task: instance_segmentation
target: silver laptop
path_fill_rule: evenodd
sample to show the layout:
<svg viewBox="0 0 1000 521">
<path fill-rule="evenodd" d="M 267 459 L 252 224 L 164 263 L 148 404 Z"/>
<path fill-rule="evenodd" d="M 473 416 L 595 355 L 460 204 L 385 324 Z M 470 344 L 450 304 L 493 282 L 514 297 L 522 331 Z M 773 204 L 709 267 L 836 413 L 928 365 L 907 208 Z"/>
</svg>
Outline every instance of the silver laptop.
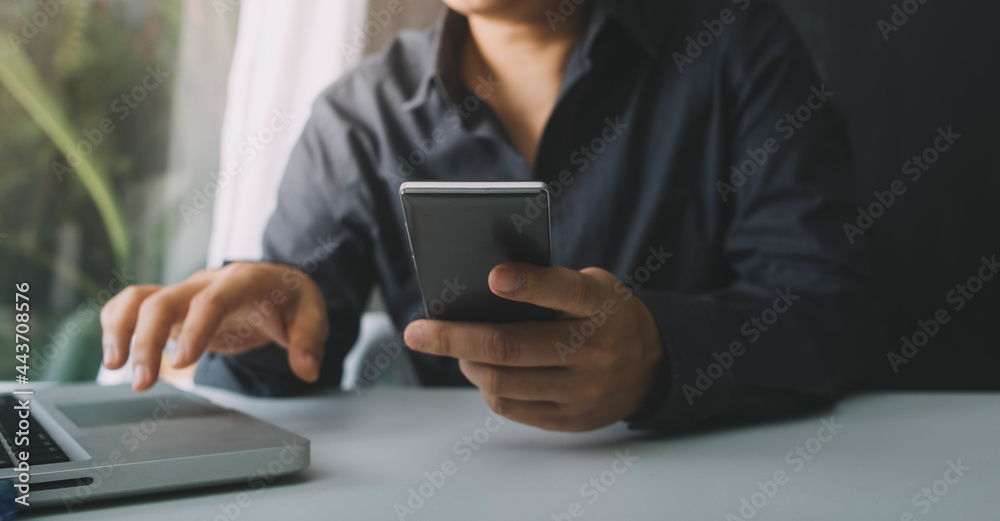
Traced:
<svg viewBox="0 0 1000 521">
<path fill-rule="evenodd" d="M 250 486 L 266 486 L 277 476 L 290 474 L 306 468 L 310 462 L 309 440 L 244 414 L 217 406 L 200 397 L 161 383 L 139 395 L 126 386 L 60 385 L 35 390 L 33 395 L 18 395 L 0 392 L 0 480 L 13 480 L 16 485 L 21 474 L 19 457 L 26 448 L 29 454 L 29 507 L 63 505 L 70 511 L 85 502 L 114 497 L 226 483 L 243 482 Z M 29 429 L 22 429 L 20 403 L 30 398 Z"/>
</svg>

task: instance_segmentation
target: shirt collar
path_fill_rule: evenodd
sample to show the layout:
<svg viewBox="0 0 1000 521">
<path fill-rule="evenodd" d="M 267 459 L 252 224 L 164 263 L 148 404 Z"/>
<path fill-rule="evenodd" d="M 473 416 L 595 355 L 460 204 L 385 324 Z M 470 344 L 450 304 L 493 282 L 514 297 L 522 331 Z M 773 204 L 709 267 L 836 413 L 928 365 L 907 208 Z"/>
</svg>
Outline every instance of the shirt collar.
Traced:
<svg viewBox="0 0 1000 521">
<path fill-rule="evenodd" d="M 579 56 L 589 56 L 598 36 L 612 20 L 618 23 L 639 47 L 652 57 L 658 56 L 661 40 L 665 33 L 667 11 L 672 3 L 668 0 L 585 0 L 591 2 L 590 20 L 579 44 L 583 53 L 573 53 Z M 429 59 L 424 62 L 420 83 L 412 96 L 403 103 L 403 110 L 410 110 L 424 104 L 436 88 L 454 98 L 460 87 L 458 69 L 460 61 L 460 51 L 468 34 L 468 20 L 445 6 L 432 31 Z"/>
<path fill-rule="evenodd" d="M 468 34 L 468 23 L 467 18 L 444 6 L 431 32 L 431 46 L 427 55 L 421 66 L 422 70 L 418 86 L 413 95 L 403 103 L 402 108 L 408 110 L 418 107 L 427 101 L 435 87 L 442 89 L 446 89 L 446 77 L 453 80 L 458 77 L 457 72 L 461 57 L 460 53 L 465 38 Z"/>
</svg>

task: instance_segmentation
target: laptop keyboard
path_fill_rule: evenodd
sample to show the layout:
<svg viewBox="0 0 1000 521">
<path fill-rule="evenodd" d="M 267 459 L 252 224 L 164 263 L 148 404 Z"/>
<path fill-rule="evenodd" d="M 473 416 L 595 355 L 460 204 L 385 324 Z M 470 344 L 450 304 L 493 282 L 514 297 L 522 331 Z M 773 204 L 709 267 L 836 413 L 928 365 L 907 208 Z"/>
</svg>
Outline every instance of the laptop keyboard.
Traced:
<svg viewBox="0 0 1000 521">
<path fill-rule="evenodd" d="M 15 446 L 15 434 L 18 430 L 17 426 L 20 419 L 14 408 L 18 401 L 12 394 L 0 394 L 0 433 L 7 445 L 17 452 L 27 451 L 29 455 L 28 464 L 36 465 L 66 462 L 71 461 L 65 453 L 55 442 L 38 421 L 31 421 L 28 438 L 28 445 Z M 14 457 L 0 446 L 0 469 L 14 467 Z"/>
</svg>

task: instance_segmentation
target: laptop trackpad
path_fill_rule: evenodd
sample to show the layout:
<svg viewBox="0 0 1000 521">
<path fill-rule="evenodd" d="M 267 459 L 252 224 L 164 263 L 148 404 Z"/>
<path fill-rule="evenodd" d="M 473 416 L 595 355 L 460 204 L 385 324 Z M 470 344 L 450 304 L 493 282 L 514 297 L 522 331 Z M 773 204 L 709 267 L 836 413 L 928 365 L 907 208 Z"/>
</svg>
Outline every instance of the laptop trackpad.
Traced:
<svg viewBox="0 0 1000 521">
<path fill-rule="evenodd" d="M 147 420 L 162 421 L 168 419 L 176 419 L 226 414 L 226 410 L 196 402 L 181 395 L 164 395 L 153 398 L 144 398 L 58 405 L 59 410 L 80 429 L 121 424 L 136 424 Z"/>
</svg>

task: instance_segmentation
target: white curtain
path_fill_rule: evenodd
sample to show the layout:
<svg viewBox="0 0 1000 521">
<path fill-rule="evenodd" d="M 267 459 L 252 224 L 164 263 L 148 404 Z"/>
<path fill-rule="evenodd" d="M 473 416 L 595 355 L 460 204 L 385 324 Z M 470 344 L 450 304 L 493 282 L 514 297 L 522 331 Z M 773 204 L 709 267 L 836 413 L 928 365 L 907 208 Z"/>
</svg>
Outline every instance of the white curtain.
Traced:
<svg viewBox="0 0 1000 521">
<path fill-rule="evenodd" d="M 224 260 L 258 259 L 261 255 L 261 236 L 266 223 L 276 204 L 276 194 L 288 157 L 308 117 L 313 99 L 346 69 L 358 61 L 358 53 L 348 56 L 340 49 L 351 29 L 364 23 L 365 1 L 297 0 L 293 1 L 245 0 L 240 5 L 237 42 L 229 77 L 228 96 L 222 134 L 218 196 L 214 200 L 213 221 L 208 260 L 209 267 L 219 267 Z"/>
</svg>

